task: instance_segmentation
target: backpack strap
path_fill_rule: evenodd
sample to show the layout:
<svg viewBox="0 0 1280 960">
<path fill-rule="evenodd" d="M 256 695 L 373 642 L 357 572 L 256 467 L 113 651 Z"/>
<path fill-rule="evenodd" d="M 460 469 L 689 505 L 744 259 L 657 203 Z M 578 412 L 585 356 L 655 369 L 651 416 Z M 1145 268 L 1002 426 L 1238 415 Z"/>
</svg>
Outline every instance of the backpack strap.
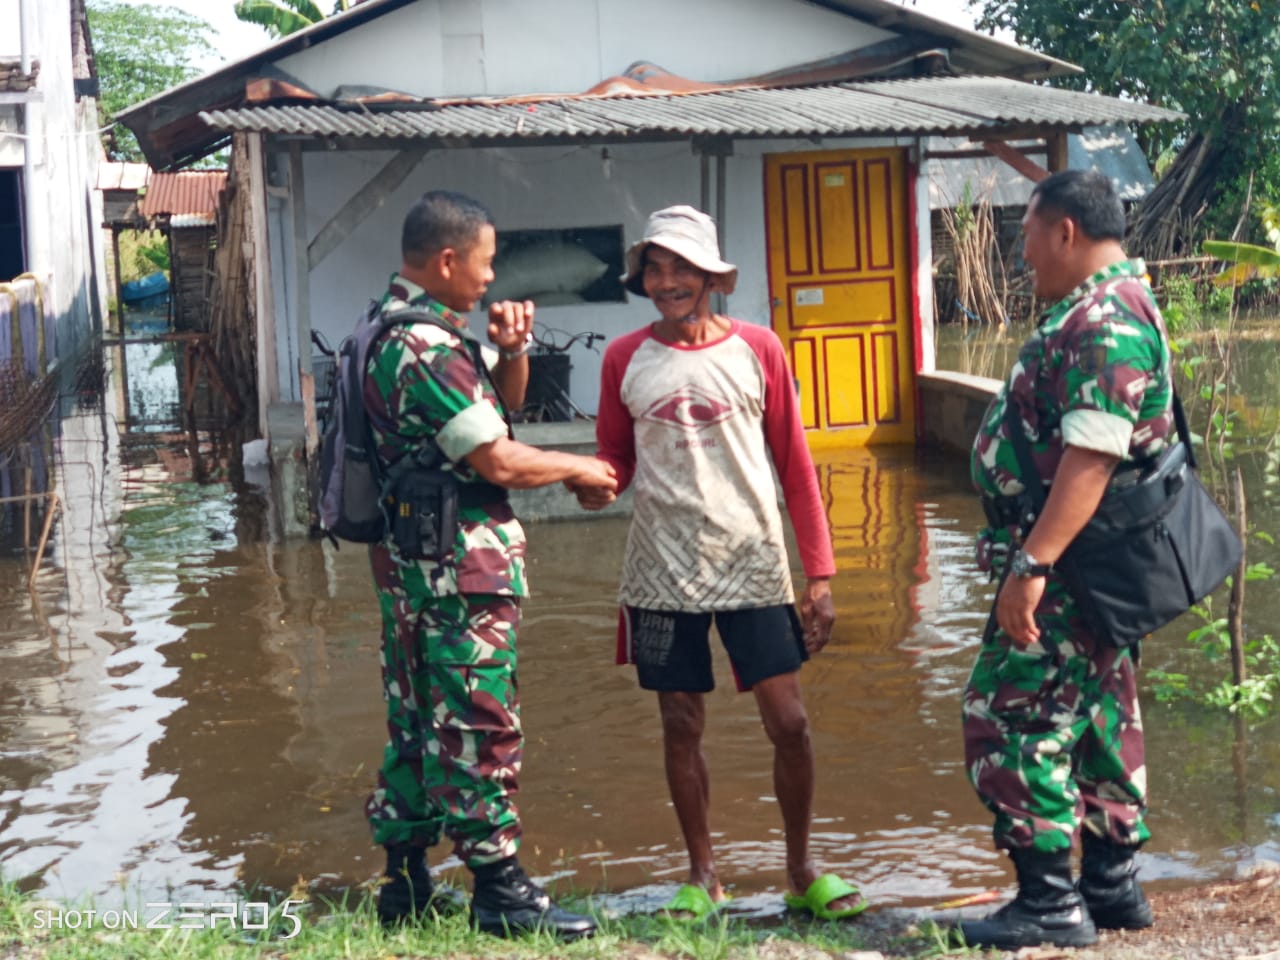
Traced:
<svg viewBox="0 0 1280 960">
<path fill-rule="evenodd" d="M 391 312 L 386 312 L 378 301 L 370 301 L 366 314 L 369 323 L 377 322 L 379 328 L 368 341 L 368 352 L 362 360 L 362 370 L 367 370 L 368 356 L 392 326 L 428 323 L 458 337 L 464 344 L 479 376 L 483 377 L 497 396 L 501 395 L 484 360 L 480 343 L 468 330 L 458 328 L 433 311 L 412 307 Z M 381 470 L 373 443 L 372 426 L 366 415 L 365 421 L 369 434 L 368 445 L 381 478 L 384 495 L 404 476 L 414 469 L 439 470 L 448 461 L 433 438 L 423 450 L 402 458 L 391 469 Z M 506 488 L 482 481 L 458 483 L 460 503 L 463 507 L 484 506 L 507 499 Z M 515 439 L 510 419 L 504 408 L 503 415 L 509 439 Z M 361 404 L 361 413 L 366 412 Z"/>
<path fill-rule="evenodd" d="M 389 315 L 384 313 L 381 322 L 384 326 L 377 335 L 379 339 L 390 326 L 402 324 L 429 323 L 461 339 L 466 347 L 478 374 L 490 385 L 496 395 L 501 399 L 501 395 L 487 365 L 484 361 L 481 344 L 469 331 L 455 326 L 433 311 L 411 307 L 407 309 L 396 311 Z M 508 429 L 508 438 L 515 439 L 509 415 L 506 411 L 504 403 L 503 417 Z"/>
</svg>

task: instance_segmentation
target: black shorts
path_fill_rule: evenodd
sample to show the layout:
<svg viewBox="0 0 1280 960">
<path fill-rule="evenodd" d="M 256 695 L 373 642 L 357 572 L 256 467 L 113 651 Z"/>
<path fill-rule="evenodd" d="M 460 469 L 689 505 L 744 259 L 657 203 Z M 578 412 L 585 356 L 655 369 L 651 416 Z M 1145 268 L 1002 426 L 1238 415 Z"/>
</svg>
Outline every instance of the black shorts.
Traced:
<svg viewBox="0 0 1280 960">
<path fill-rule="evenodd" d="M 801 625 L 793 605 L 781 605 L 729 611 L 694 613 L 623 607 L 620 619 L 618 662 L 635 664 L 642 689 L 670 692 L 706 693 L 715 688 L 708 634 L 713 619 L 730 659 L 739 691 L 747 691 L 760 681 L 797 670 L 808 658 Z"/>
</svg>

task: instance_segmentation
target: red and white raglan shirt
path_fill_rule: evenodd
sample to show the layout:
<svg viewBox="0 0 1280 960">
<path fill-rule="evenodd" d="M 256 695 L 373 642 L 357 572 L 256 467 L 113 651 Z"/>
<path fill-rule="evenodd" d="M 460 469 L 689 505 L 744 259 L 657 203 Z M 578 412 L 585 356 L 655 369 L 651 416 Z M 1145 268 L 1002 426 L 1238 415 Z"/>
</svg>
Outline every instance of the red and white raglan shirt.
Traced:
<svg viewBox="0 0 1280 960">
<path fill-rule="evenodd" d="M 827 577 L 835 572 L 829 527 L 799 413 L 795 388 L 780 341 L 771 329 L 731 320 L 730 330 L 719 341 L 693 346 L 660 340 L 649 326 L 612 341 L 605 352 L 597 427 L 598 455 L 617 471 L 620 490 L 633 483 L 634 513 L 626 547 L 619 601 L 625 606 L 687 612 L 733 610 L 793 603 L 794 594 L 771 462 L 776 467 L 807 577 Z"/>
</svg>

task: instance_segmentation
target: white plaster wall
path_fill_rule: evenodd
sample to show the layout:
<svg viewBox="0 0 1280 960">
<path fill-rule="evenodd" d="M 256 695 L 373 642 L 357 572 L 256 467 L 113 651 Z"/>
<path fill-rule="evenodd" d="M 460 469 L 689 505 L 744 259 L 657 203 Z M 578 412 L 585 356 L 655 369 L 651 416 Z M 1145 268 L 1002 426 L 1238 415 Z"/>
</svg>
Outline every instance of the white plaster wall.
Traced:
<svg viewBox="0 0 1280 960">
<path fill-rule="evenodd" d="M 637 238 L 650 211 L 674 203 L 699 204 L 700 166 L 688 143 L 611 147 L 608 177 L 599 147 L 559 147 L 438 152 L 429 155 L 407 180 L 311 274 L 311 324 L 336 347 L 369 297 L 380 295 L 400 261 L 400 232 L 405 211 L 420 194 L 431 189 L 452 189 L 474 196 L 492 210 L 499 230 L 621 225 L 626 244 Z M 308 235 L 311 239 L 353 193 L 387 163 L 390 153 L 307 153 L 304 158 Z M 628 303 L 593 303 L 539 308 L 537 323 L 571 334 L 591 330 L 613 337 L 656 318 L 646 299 L 630 297 Z M 296 329 L 292 283 L 291 213 L 287 204 L 271 208 L 272 264 L 277 306 L 277 340 L 283 354 Z M 576 344 L 571 353 L 571 389 L 575 402 L 592 413 L 597 407 L 601 354 Z M 284 377 L 285 366 L 297 367 L 292 354 L 282 362 L 282 395 L 290 383 L 288 400 L 297 400 L 296 376 Z M 482 312 L 471 317 L 476 335 L 484 337 Z"/>
<path fill-rule="evenodd" d="M 21 107 L 25 139 L 3 138 L 21 145 L 13 167 L 22 167 L 24 150 L 30 152 L 33 165 L 30 182 L 24 184 L 24 192 L 35 201 L 35 214 L 25 220 L 29 270 L 42 280 L 46 311 L 57 318 L 58 351 L 65 366 L 72 364 L 101 316 L 94 313 L 94 301 L 101 303 L 102 250 L 99 230 L 93 217 L 93 187 L 101 149 L 96 132 L 96 114 L 91 100 L 76 102 L 70 36 L 71 16 L 69 0 L 20 0 L 27 5 L 33 35 L 28 38 L 28 52 L 41 63 L 34 98 Z M 13 148 L 8 144 L 3 156 L 13 158 Z M 3 7 L 18 7 L 10 0 Z"/>
<path fill-rule="evenodd" d="M 373 84 L 425 96 L 504 95 L 533 92 L 579 92 L 646 59 L 678 74 L 700 80 L 729 80 L 749 77 L 794 64 L 829 56 L 895 36 L 886 31 L 800 0 L 656 0 L 558 0 L 553 4 L 530 4 L 520 0 L 421 0 L 280 61 L 279 66 L 324 95 L 341 83 Z"/>
<path fill-rule="evenodd" d="M 7 58 L 17 58 L 21 49 L 20 36 L 20 0 L 4 0 L 0 5 L 0 57 Z"/>
<path fill-rule="evenodd" d="M 399 240 L 404 211 L 426 189 L 452 189 L 474 196 L 491 209 L 500 230 L 622 225 L 626 245 L 639 237 L 650 211 L 675 203 L 701 204 L 700 162 L 688 143 L 610 146 L 607 175 L 599 146 L 441 151 L 429 155 L 407 180 L 311 274 L 311 325 L 336 347 L 369 297 L 379 295 L 400 261 Z M 741 268 L 737 288 L 726 304 L 729 313 L 749 323 L 770 324 L 765 227 L 763 156 L 805 150 L 912 146 L 915 140 L 844 140 L 739 142 L 726 162 L 726 207 L 723 220 L 723 254 Z M 317 152 L 304 155 L 308 237 L 313 238 L 346 201 L 391 158 L 386 152 Z M 271 199 L 272 273 L 275 285 L 283 399 L 298 400 L 294 344 L 296 337 L 291 207 L 287 202 Z M 539 308 L 537 322 L 569 334 L 591 330 L 612 338 L 657 318 L 647 299 L 628 295 L 628 303 L 595 303 Z M 571 392 L 576 403 L 592 414 L 597 409 L 600 354 L 576 344 L 571 353 Z M 918 262 L 929 264 L 927 219 L 918 234 Z M 483 316 L 479 310 L 472 318 L 474 332 L 483 338 Z M 927 294 L 928 275 L 916 281 Z M 715 202 L 713 159 L 711 201 Z"/>
</svg>

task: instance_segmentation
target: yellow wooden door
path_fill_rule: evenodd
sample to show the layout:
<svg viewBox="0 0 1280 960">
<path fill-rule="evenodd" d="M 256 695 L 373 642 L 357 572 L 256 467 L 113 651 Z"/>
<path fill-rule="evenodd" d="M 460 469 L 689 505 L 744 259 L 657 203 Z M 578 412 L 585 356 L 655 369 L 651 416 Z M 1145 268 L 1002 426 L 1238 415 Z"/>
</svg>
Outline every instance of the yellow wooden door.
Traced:
<svg viewBox="0 0 1280 960">
<path fill-rule="evenodd" d="M 770 155 L 765 157 L 768 262 L 773 326 L 787 350 L 799 385 L 801 407 L 811 446 L 855 445 L 914 442 L 914 360 L 906 154 L 897 148 Z"/>
</svg>

